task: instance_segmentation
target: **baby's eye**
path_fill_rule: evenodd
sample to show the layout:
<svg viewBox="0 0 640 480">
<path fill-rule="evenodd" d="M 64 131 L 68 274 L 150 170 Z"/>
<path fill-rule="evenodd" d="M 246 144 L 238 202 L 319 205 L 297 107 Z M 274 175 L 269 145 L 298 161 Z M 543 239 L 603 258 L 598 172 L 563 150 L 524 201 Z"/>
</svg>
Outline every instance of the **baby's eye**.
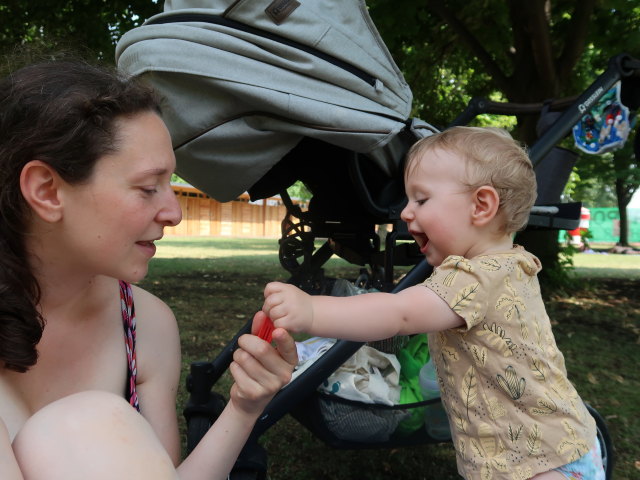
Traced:
<svg viewBox="0 0 640 480">
<path fill-rule="evenodd" d="M 429 199 L 426 198 L 422 199 L 416 200 L 416 203 L 420 206 L 424 204 Z"/>
</svg>

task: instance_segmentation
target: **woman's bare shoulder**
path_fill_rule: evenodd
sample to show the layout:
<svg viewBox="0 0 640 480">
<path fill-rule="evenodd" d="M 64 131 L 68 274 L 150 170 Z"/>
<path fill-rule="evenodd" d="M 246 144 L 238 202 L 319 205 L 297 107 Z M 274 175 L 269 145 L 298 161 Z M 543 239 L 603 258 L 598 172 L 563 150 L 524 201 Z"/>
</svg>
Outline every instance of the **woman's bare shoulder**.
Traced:
<svg viewBox="0 0 640 480">
<path fill-rule="evenodd" d="M 132 284 L 133 299 L 137 316 L 145 315 L 149 314 L 154 315 L 160 315 L 169 317 L 171 319 L 176 319 L 170 307 L 161 299 L 152 293 L 142 288 Z"/>
<path fill-rule="evenodd" d="M 165 342 L 178 337 L 178 330 L 176 318 L 170 307 L 161 299 L 155 295 L 139 287 L 132 285 L 133 299 L 135 310 L 136 322 L 139 339 L 153 339 L 154 343 L 163 337 Z"/>
<path fill-rule="evenodd" d="M 179 367 L 180 355 L 180 341 L 177 321 L 170 307 L 163 301 L 153 294 L 137 286 L 132 287 L 136 321 L 138 362 L 139 366 L 138 373 L 140 382 L 147 381 L 154 372 L 172 370 Z M 153 366 L 152 371 L 144 366 Z"/>
</svg>

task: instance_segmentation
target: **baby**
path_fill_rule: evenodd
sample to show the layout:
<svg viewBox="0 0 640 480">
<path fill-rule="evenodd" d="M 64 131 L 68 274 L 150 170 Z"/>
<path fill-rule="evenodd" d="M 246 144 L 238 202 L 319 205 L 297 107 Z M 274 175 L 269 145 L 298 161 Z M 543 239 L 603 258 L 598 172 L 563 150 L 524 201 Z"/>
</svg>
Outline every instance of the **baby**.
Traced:
<svg viewBox="0 0 640 480">
<path fill-rule="evenodd" d="M 567 376 L 563 355 L 556 345 L 540 292 L 537 274 L 541 268 L 538 258 L 513 243 L 513 234 L 525 226 L 536 195 L 536 178 L 526 151 L 505 131 L 492 128 L 456 127 L 418 141 L 408 152 L 404 183 L 409 202 L 400 215 L 428 262 L 436 268 L 426 282 L 395 294 L 377 293 L 348 297 L 311 296 L 291 285 L 276 282 L 266 285 L 263 311 L 279 326 L 293 332 L 365 342 L 425 332 L 429 334 L 429 349 L 437 369 L 442 399 L 451 426 L 459 473 L 466 479 L 605 479 L 593 420 Z"/>
</svg>

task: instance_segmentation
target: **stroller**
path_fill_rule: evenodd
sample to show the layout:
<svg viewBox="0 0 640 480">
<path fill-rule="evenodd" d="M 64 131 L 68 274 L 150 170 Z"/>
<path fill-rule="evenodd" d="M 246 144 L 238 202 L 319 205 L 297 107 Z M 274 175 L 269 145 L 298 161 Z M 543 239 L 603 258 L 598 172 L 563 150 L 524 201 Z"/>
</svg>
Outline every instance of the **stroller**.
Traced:
<svg viewBox="0 0 640 480">
<path fill-rule="evenodd" d="M 403 157 L 412 143 L 439 130 L 420 119 L 410 118 L 412 94 L 369 18 L 364 2 L 339 0 L 209 1 L 205 9 L 196 0 L 166 0 L 165 11 L 124 35 L 116 48 L 118 68 L 148 78 L 167 100 L 162 113 L 172 136 L 179 175 L 214 198 L 228 202 L 247 190 L 253 200 L 280 194 L 288 209 L 279 243 L 280 262 L 290 275 L 289 281 L 312 294 L 330 294 L 337 285 L 336 279 L 325 277 L 323 266 L 334 254 L 361 268 L 356 285 L 394 293 L 423 281 L 432 270 L 418 251 L 399 216 L 406 202 L 403 185 Z M 408 404 L 391 406 L 350 401 L 318 391 L 318 386 L 364 344 L 340 340 L 277 394 L 258 421 L 232 473 L 232 479 L 266 479 L 267 453 L 258 442 L 262 434 L 288 413 L 328 445 L 337 448 L 386 448 L 448 441 L 431 435 L 423 428 L 410 434 L 358 435 L 358 428 L 373 418 L 387 420 L 439 403 L 439 398 Z M 590 88 L 572 102 L 551 102 L 544 105 L 514 106 L 475 98 L 450 126 L 465 124 L 481 113 L 510 114 L 547 111 L 554 119 L 530 150 L 539 183 L 538 200 L 530 217 L 528 229 L 573 229 L 579 225 L 580 203 L 560 203 L 560 196 L 575 160 L 570 151 L 555 146 L 596 100 L 616 81 L 629 79 L 640 67 L 640 62 L 620 54 Z M 193 362 L 187 384 L 190 397 L 184 411 L 187 424 L 187 449 L 191 451 L 224 407 L 224 398 L 211 390 L 228 367 L 239 336 L 251 330 L 249 321 L 212 361 Z M 613 452 L 605 421 L 589 406 L 596 423 L 609 479 L 613 465 Z M 285 190 L 299 179 L 313 194 L 307 210 L 303 211 L 291 201 Z M 394 354 L 408 339 L 390 339 L 375 345 L 378 350 Z M 355 419 L 352 425 L 328 421 L 328 413 L 346 412 Z M 394 266 L 412 267 L 399 282 L 395 281 Z M 382 225 L 392 226 L 383 241 L 376 229 Z M 320 249 L 315 247 L 317 239 L 326 239 Z"/>
</svg>

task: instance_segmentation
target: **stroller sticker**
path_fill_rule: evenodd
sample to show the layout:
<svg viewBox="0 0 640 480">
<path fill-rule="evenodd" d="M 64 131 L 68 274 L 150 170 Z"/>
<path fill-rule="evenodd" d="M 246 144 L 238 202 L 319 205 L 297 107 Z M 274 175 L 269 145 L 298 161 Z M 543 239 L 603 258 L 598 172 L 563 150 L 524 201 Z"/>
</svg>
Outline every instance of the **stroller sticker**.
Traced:
<svg viewBox="0 0 640 480">
<path fill-rule="evenodd" d="M 626 141 L 630 130 L 629 109 L 621 103 L 620 96 L 621 85 L 618 81 L 580 120 L 573 128 L 573 134 L 576 147 L 589 154 L 601 154 L 621 148 Z"/>
</svg>

